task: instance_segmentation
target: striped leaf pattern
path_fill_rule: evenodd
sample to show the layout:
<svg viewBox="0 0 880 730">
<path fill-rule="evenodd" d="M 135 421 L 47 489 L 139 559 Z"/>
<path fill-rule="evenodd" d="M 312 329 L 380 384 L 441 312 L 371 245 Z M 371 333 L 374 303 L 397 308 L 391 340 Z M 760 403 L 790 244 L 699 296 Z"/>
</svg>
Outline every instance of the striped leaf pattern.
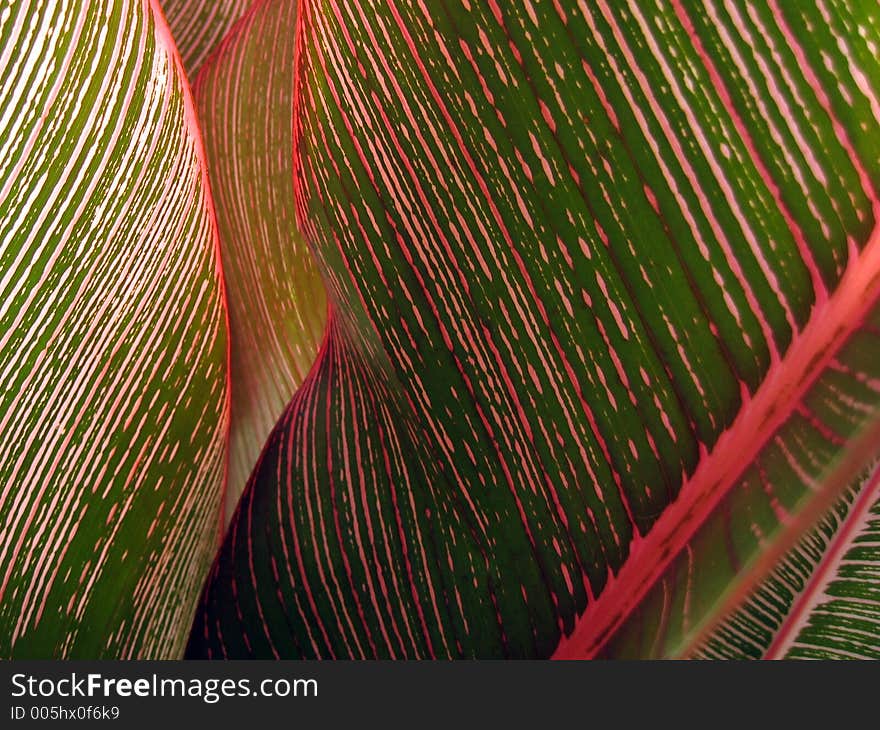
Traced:
<svg viewBox="0 0 880 730">
<path fill-rule="evenodd" d="M 748 601 L 716 628 L 708 640 L 693 652 L 693 656 L 704 659 L 745 659 L 794 657 L 827 658 L 880 658 L 880 602 L 877 595 L 877 573 L 880 554 L 877 549 L 880 500 L 877 475 L 873 471 L 853 488 L 786 557 Z M 873 475 L 873 484 L 865 483 Z"/>
<path fill-rule="evenodd" d="M 27 0 L 5 5 L 0 13 L 0 528 L 0 656 L 33 658 L 176 657 L 182 653 L 203 578 L 217 546 L 228 425 L 226 327 L 215 227 L 194 110 L 170 33 L 157 7 L 145 0 L 49 3 Z"/>
<path fill-rule="evenodd" d="M 880 245 L 874 232 L 880 164 L 878 9 L 873 2 L 751 3 L 734 1 L 496 3 L 302 0 L 297 18 L 293 102 L 295 195 L 299 224 L 319 259 L 332 307 L 319 359 L 268 441 L 210 578 L 190 642 L 190 656 L 398 657 L 403 656 L 626 656 L 634 651 L 674 655 L 733 600 L 743 601 L 765 562 L 791 546 L 874 457 L 877 440 L 877 301 Z"/>
<path fill-rule="evenodd" d="M 751 463 L 696 531 L 687 548 L 652 578 L 652 588 L 643 597 L 641 576 L 623 571 L 605 606 L 614 610 L 584 621 L 584 634 L 602 639 L 598 626 L 613 628 L 616 633 L 601 655 L 618 657 L 689 656 L 721 612 L 741 603 L 784 548 L 799 540 L 810 520 L 801 519 L 821 513 L 823 505 L 856 477 L 880 441 L 878 425 L 878 381 L 870 376 L 874 348 L 880 343 L 877 337 L 880 314 L 876 309 L 862 326 L 852 333 L 797 404 L 790 408 L 779 398 L 772 407 L 792 413 L 770 435 L 759 439 L 767 443 L 754 459 L 744 450 L 733 448 L 736 457 Z M 849 495 L 859 507 L 841 511 L 846 499 L 822 518 L 818 529 L 789 554 L 769 580 L 728 623 L 735 624 L 769 591 L 777 594 L 779 573 L 791 580 L 793 563 L 804 570 L 804 557 L 815 554 L 812 569 L 820 578 L 829 562 L 877 498 L 876 483 L 863 477 Z M 773 645 L 791 631 L 790 623 L 801 611 L 799 598 L 784 610 L 792 615 L 779 617 Z M 652 549 L 664 552 L 670 540 L 659 539 L 666 524 L 678 532 L 690 523 L 686 517 L 659 526 Z M 628 604 L 634 608 L 622 627 L 614 621 Z M 565 653 L 590 652 L 591 644 L 566 646 Z M 781 545 L 772 545 L 774 531 L 781 534 Z M 723 625 L 718 630 L 719 638 L 731 629 Z M 721 605 L 715 608 L 708 604 L 722 596 Z M 839 533 L 833 540 L 822 534 Z M 769 641 L 764 650 L 774 650 Z"/>
<path fill-rule="evenodd" d="M 864 500 L 865 510 L 857 513 L 851 533 L 842 535 L 841 544 L 832 554 L 832 560 L 827 573 L 820 573 L 796 607 L 795 618 L 785 640 L 777 643 L 769 656 L 791 658 L 834 659 L 880 659 L 880 591 L 878 587 L 880 571 L 880 499 L 876 499 L 878 492 L 875 486 L 870 495 L 877 501 Z"/>
<path fill-rule="evenodd" d="M 202 65 L 239 18 L 243 17 L 253 0 L 162 0 L 161 4 L 182 59 L 185 70 L 192 80 Z"/>
<path fill-rule="evenodd" d="M 296 229 L 293 192 L 291 111 L 292 107 L 295 3 L 260 1 L 234 29 L 199 74 L 193 88 L 210 165 L 209 171 L 217 213 L 231 330 L 231 380 L 233 396 L 227 516 L 232 513 L 269 434 L 315 359 L 326 319 L 326 296 L 310 252 Z"/>
</svg>

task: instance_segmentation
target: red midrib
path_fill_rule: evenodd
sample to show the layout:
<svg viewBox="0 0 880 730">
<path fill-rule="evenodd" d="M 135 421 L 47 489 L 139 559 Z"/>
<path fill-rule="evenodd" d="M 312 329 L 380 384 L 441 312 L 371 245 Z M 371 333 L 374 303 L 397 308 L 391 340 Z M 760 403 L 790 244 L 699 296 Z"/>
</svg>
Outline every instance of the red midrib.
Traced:
<svg viewBox="0 0 880 730">
<path fill-rule="evenodd" d="M 636 608 L 673 560 L 683 549 L 783 423 L 790 417 L 833 356 L 861 324 L 880 296 L 880 229 L 876 227 L 860 256 L 851 259 L 838 287 L 824 304 L 816 307 L 806 327 L 797 335 L 785 357 L 771 367 L 753 399 L 744 405 L 731 426 L 721 436 L 711 452 L 704 455 L 692 477 L 685 482 L 677 500 L 667 508 L 647 536 L 632 541 L 629 557 L 617 575 L 612 577 L 600 596 L 577 620 L 572 634 L 562 639 L 553 655 L 557 659 L 593 658 Z M 880 220 L 880 205 L 875 205 L 875 220 Z"/>
</svg>

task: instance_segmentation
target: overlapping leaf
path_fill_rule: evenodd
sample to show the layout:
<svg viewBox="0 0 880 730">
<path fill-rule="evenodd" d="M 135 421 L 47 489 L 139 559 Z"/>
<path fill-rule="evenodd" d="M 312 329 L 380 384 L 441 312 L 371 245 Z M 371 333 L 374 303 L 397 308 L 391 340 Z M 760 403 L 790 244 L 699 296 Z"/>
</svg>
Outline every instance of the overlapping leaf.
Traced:
<svg viewBox="0 0 880 730">
<path fill-rule="evenodd" d="M 762 557 L 779 555 L 874 457 L 878 407 L 876 313 L 880 248 L 874 231 L 880 164 L 878 10 L 872 3 L 594 3 L 494 3 L 306 0 L 299 8 L 293 109 L 295 194 L 299 221 L 326 273 L 332 320 L 318 361 L 268 442 L 215 566 L 190 643 L 192 656 L 580 656 L 675 653 L 744 590 Z"/>
<path fill-rule="evenodd" d="M 253 0 L 162 0 L 161 4 L 181 56 L 186 73 L 193 79 L 204 62 L 234 25 L 245 13 Z"/>
<path fill-rule="evenodd" d="M 846 551 L 843 555 L 834 553 L 835 562 L 829 575 L 822 575 L 800 604 L 791 628 L 791 638 L 776 645 L 774 656 L 790 658 L 843 659 L 880 659 L 880 593 L 878 589 L 878 576 L 880 567 L 880 501 L 874 502 L 856 525 L 851 541 L 845 543 Z"/>
<path fill-rule="evenodd" d="M 227 423 L 226 330 L 215 228 L 193 108 L 167 27 L 152 3 L 107 1 L 63 3 L 17 2 L 0 11 L 0 657 L 173 657 L 181 654 L 204 573 L 216 548 L 223 485 Z"/>
<path fill-rule="evenodd" d="M 199 75 L 193 88 L 210 164 L 209 170 L 217 212 L 231 329 L 231 379 L 233 398 L 227 515 L 231 515 L 270 432 L 314 360 L 323 332 L 326 315 L 326 297 L 310 253 L 296 230 L 293 195 L 291 110 L 295 4 L 283 2 L 257 2 L 215 53 Z"/>
<path fill-rule="evenodd" d="M 877 550 L 877 518 L 880 513 L 880 501 L 877 497 L 877 478 L 874 474 L 874 483 L 866 486 L 861 479 L 857 488 L 851 490 L 787 556 L 749 600 L 714 630 L 708 641 L 694 652 L 695 657 L 709 659 L 787 658 L 807 656 L 813 658 L 877 658 L 880 650 L 880 597 L 877 592 L 879 554 Z"/>
</svg>

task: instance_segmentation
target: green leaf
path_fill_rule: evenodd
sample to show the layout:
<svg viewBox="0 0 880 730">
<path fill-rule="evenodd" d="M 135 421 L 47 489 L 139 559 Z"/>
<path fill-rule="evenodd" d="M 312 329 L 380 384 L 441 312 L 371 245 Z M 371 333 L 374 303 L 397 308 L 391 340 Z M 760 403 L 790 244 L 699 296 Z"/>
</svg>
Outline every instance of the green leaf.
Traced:
<svg viewBox="0 0 880 730">
<path fill-rule="evenodd" d="M 0 14 L 0 654 L 5 658 L 176 657 L 182 652 L 202 581 L 218 540 L 228 421 L 225 317 L 214 220 L 193 106 L 168 29 L 151 2 L 8 3 Z"/>
<path fill-rule="evenodd" d="M 844 659 L 849 658 L 880 659 L 880 565 L 880 504 L 876 486 L 867 495 L 876 501 L 865 499 L 858 505 L 852 531 L 841 535 L 840 544 L 835 546 L 825 572 L 821 570 L 796 605 L 789 630 L 776 645 L 771 656 L 792 658 Z"/>
<path fill-rule="evenodd" d="M 231 382 L 233 398 L 228 489 L 226 503 L 227 515 L 231 515 L 269 434 L 315 359 L 326 321 L 326 301 L 323 284 L 305 242 L 296 231 L 293 192 L 291 108 L 294 36 L 290 31 L 295 19 L 295 4 L 282 2 L 258 2 L 233 30 L 200 73 L 193 87 L 209 160 L 209 172 L 217 211 L 231 332 Z"/>
<path fill-rule="evenodd" d="M 177 46 L 180 52 L 184 68 L 191 79 L 195 78 L 196 74 L 213 50 L 217 49 L 221 41 L 234 25 L 245 13 L 252 4 L 252 0 L 162 0 L 161 4 Z"/>
<path fill-rule="evenodd" d="M 880 559 L 877 549 L 877 518 L 880 512 L 876 472 L 872 469 L 868 477 L 863 477 L 795 548 L 788 553 L 772 574 L 739 609 L 726 619 L 694 653 L 697 658 L 772 658 L 809 656 L 815 658 L 877 658 L 880 647 L 880 602 L 877 595 L 877 565 Z"/>
<path fill-rule="evenodd" d="M 855 437 L 825 473 L 812 474 L 791 457 L 799 452 L 812 459 L 824 442 L 813 428 L 836 441 L 840 436 L 812 416 L 810 427 L 800 418 L 790 418 L 748 470 L 738 486 L 727 494 L 713 515 L 699 526 L 688 548 L 663 568 L 638 606 L 602 648 L 602 656 L 626 657 L 707 656 L 737 633 L 735 643 L 764 657 L 777 655 L 779 646 L 786 643 L 815 586 L 822 580 L 877 497 L 875 476 L 858 479 L 860 483 L 844 493 L 844 499 L 823 516 L 816 531 L 803 535 L 825 506 L 854 476 L 876 451 L 880 430 L 876 420 L 876 396 L 866 402 L 860 401 L 857 387 L 850 392 L 824 390 L 859 410 L 866 407 L 874 411 L 873 423 Z M 780 525 L 768 539 L 764 532 L 768 521 L 760 512 L 761 501 L 751 496 L 758 488 L 770 498 L 763 500 Z M 758 609 L 760 624 L 771 624 L 759 646 L 742 646 L 747 635 L 762 631 L 750 619 Z M 807 592 L 798 597 L 789 592 L 790 584 L 809 580 Z M 828 376 L 822 376 L 807 399 L 827 385 Z M 865 413 L 847 419 L 857 427 Z M 719 619 L 733 610 L 733 614 L 716 628 Z M 848 499 L 855 503 L 851 510 L 845 509 Z M 765 609 L 767 602 L 774 607 L 768 616 Z M 708 653 L 702 640 L 708 635 Z M 798 498 L 792 509 L 791 496 Z M 771 576 L 759 585 L 772 568 Z M 747 529 L 735 530 L 738 523 Z"/>
<path fill-rule="evenodd" d="M 188 650 L 191 656 L 579 656 L 676 655 L 737 604 L 877 456 L 880 240 L 873 234 L 880 170 L 879 11 L 874 3 L 575 3 L 492 3 L 305 0 L 297 15 L 293 108 L 294 188 L 300 227 L 318 257 L 331 305 L 330 323 L 318 360 L 268 441 L 209 580 Z"/>
</svg>

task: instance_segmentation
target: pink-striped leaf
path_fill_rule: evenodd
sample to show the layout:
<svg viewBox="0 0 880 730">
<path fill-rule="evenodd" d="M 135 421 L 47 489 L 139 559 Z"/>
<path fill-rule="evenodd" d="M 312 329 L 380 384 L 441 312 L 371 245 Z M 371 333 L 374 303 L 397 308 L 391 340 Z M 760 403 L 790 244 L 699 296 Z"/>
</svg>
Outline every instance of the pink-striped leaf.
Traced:
<svg viewBox="0 0 880 730">
<path fill-rule="evenodd" d="M 880 443 L 880 240 L 875 231 L 880 177 L 880 10 L 872 3 L 816 2 L 751 4 L 739 0 L 513 3 L 301 0 L 296 20 L 292 102 L 294 189 L 298 222 L 318 258 L 330 301 L 330 320 L 318 359 L 271 436 L 250 481 L 207 585 L 190 643 L 191 656 L 399 657 L 404 656 L 671 656 L 695 650 L 724 614 L 737 607 L 874 460 Z"/>
<path fill-rule="evenodd" d="M 52 3 L 24 1 L 6 5 L 0 14 L 0 656 L 32 658 L 179 657 L 183 651 L 202 581 L 218 541 L 228 423 L 226 326 L 214 220 L 193 106 L 172 39 L 155 4 L 142 0 Z"/>
<path fill-rule="evenodd" d="M 866 659 L 880 658 L 880 532 L 880 500 L 875 480 L 873 488 L 860 494 L 852 506 L 853 515 L 843 529 L 839 530 L 807 582 L 765 656 L 769 658 Z"/>
<path fill-rule="evenodd" d="M 184 68 L 193 80 L 201 66 L 236 22 L 243 16 L 251 4 L 253 0 L 162 0 L 161 4 L 182 59 Z"/>
<path fill-rule="evenodd" d="M 704 644 L 697 646 L 692 654 L 700 658 L 880 658 L 880 525 L 880 490 L 877 472 L 873 467 L 865 478 L 874 482 L 866 486 L 861 479 L 818 524 L 781 562 L 748 600 L 713 630 Z"/>
<path fill-rule="evenodd" d="M 209 171 L 218 219 L 231 331 L 231 380 L 233 399 L 226 515 L 231 515 L 270 432 L 315 359 L 326 319 L 326 296 L 310 252 L 296 229 L 293 193 L 291 108 L 294 36 L 290 31 L 295 19 L 295 5 L 284 2 L 268 2 L 258 1 L 218 48 L 198 76 L 193 88 L 210 165 Z"/>
</svg>

